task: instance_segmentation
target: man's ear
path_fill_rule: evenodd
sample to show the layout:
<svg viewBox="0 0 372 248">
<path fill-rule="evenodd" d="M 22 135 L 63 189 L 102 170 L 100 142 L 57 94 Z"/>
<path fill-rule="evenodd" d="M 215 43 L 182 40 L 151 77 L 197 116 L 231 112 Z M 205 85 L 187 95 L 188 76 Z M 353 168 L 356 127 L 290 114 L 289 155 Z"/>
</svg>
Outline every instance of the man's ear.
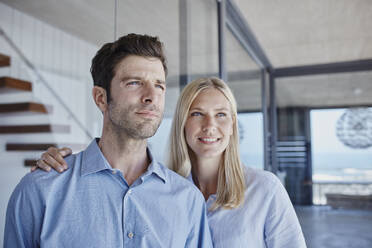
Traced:
<svg viewBox="0 0 372 248">
<path fill-rule="evenodd" d="M 106 90 L 103 88 L 99 86 L 94 86 L 92 90 L 92 93 L 93 99 L 98 108 L 100 109 L 102 113 L 106 110 L 108 105 L 107 104 L 107 97 Z"/>
</svg>

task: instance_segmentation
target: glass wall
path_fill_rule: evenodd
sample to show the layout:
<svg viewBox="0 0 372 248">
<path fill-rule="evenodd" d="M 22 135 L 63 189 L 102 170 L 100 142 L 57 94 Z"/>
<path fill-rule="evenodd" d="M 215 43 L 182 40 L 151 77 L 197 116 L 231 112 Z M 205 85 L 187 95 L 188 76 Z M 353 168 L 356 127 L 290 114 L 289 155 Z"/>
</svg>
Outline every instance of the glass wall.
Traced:
<svg viewBox="0 0 372 248">
<path fill-rule="evenodd" d="M 195 1 L 191 1 L 183 0 L 187 2 L 188 12 L 187 16 L 189 25 L 187 30 L 188 34 L 188 62 L 189 74 L 192 79 L 209 76 L 218 76 L 218 32 L 217 1 L 213 0 Z"/>
<path fill-rule="evenodd" d="M 217 23 L 217 4 L 215 0 L 195 1 L 180 0 L 178 1 L 163 1 L 164 7 L 159 9 L 159 15 L 151 16 L 154 20 L 150 21 L 151 25 L 147 24 L 147 30 L 142 31 L 156 34 L 165 42 L 166 50 L 168 54 L 169 72 L 167 80 L 167 84 L 166 107 L 165 116 L 161 125 L 155 136 L 150 139 L 149 143 L 157 157 L 161 161 L 166 162 L 167 156 L 169 136 L 175 106 L 182 86 L 194 79 L 202 77 L 214 76 L 218 76 L 218 46 Z M 170 17 L 167 13 L 167 18 L 162 18 L 160 13 L 164 13 L 165 8 L 168 14 L 170 8 L 172 9 Z"/>
<path fill-rule="evenodd" d="M 298 177 L 302 177 L 301 186 L 308 185 L 312 181 L 313 189 L 313 203 L 318 204 L 327 204 L 327 194 L 367 195 L 372 193 L 372 109 L 372 88 L 370 83 L 372 79 L 372 72 L 361 72 L 329 74 L 282 78 L 276 79 L 276 92 L 278 111 L 278 125 L 279 143 L 284 141 L 303 142 L 303 146 L 297 146 L 297 150 L 292 149 L 284 156 L 288 162 L 283 162 L 279 165 L 297 171 Z M 310 171 L 311 180 L 306 180 L 306 171 Z"/>
<path fill-rule="evenodd" d="M 0 177 L 0 236 L 2 237 L 5 224 L 5 211 L 11 193 L 24 175 L 30 171 L 30 167 L 25 166 L 35 163 L 47 146 L 69 146 L 76 152 L 84 148 L 93 138 L 101 135 L 102 114 L 98 109 L 92 99 L 91 92 L 93 84 L 90 72 L 91 60 L 101 45 L 113 39 L 113 20 L 114 0 L 107 1 L 94 1 L 89 5 L 75 1 L 32 1 L 1 1 L 0 6 L 0 54 L 9 56 L 11 62 L 6 66 L 0 68 L 0 77 L 7 77 L 9 88 L 5 90 L 3 78 L 0 101 L 3 109 L 5 105 L 10 106 L 16 106 L 20 103 L 25 103 L 34 107 L 21 113 L 12 113 L 12 107 L 7 107 L 8 114 L 1 113 L 0 122 L 4 130 L 4 126 L 10 126 L 18 131 L 9 131 L 1 133 L 0 166 L 5 171 Z M 21 89 L 26 85 L 32 86 L 29 91 L 16 89 L 13 85 L 19 85 Z M 20 144 L 23 148 L 8 148 L 13 144 Z M 0 238 L 0 246 L 4 242 Z M 22 80 L 27 82 L 18 82 Z"/>
<path fill-rule="evenodd" d="M 341 109 L 332 109 L 312 110 L 310 115 L 311 119 L 312 150 L 313 164 L 313 180 L 317 182 L 328 182 L 332 181 L 347 182 L 351 182 L 355 181 L 362 182 L 372 182 L 372 132 L 367 129 L 371 130 L 372 122 L 372 108 L 343 108 Z"/>
<path fill-rule="evenodd" d="M 240 138 L 240 151 L 243 164 L 250 167 L 259 168 L 264 169 L 263 152 L 263 124 L 262 105 L 261 82 L 261 73 L 259 67 L 251 58 L 239 42 L 227 28 L 226 31 L 226 60 L 228 76 L 228 83 L 232 90 L 237 101 L 239 115 L 238 115 Z"/>
</svg>

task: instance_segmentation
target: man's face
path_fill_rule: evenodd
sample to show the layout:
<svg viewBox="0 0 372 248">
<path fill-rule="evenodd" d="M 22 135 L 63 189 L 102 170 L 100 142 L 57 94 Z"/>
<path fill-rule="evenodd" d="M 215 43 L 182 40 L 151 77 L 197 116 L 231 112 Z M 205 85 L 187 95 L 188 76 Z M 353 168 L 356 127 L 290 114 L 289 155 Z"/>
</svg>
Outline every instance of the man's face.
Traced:
<svg viewBox="0 0 372 248">
<path fill-rule="evenodd" d="M 130 55 L 123 59 L 115 68 L 115 74 L 111 82 L 111 100 L 108 105 L 107 116 L 115 129 L 120 132 L 124 132 L 130 137 L 137 139 L 145 139 L 154 135 L 160 125 L 163 115 L 166 85 L 165 84 L 165 74 L 163 66 L 159 59 L 151 57 L 143 57 L 134 55 Z"/>
</svg>

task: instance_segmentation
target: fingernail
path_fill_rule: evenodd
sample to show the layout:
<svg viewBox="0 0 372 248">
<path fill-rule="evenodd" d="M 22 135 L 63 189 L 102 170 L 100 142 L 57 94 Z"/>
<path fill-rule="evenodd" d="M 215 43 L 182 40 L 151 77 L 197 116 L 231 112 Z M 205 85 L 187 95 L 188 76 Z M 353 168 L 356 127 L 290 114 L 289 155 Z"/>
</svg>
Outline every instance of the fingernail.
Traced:
<svg viewBox="0 0 372 248">
<path fill-rule="evenodd" d="M 63 167 L 65 170 L 68 168 L 66 164 L 64 164 Z"/>
<path fill-rule="evenodd" d="M 59 172 L 62 172 L 63 171 L 63 167 L 59 166 L 58 169 Z"/>
</svg>

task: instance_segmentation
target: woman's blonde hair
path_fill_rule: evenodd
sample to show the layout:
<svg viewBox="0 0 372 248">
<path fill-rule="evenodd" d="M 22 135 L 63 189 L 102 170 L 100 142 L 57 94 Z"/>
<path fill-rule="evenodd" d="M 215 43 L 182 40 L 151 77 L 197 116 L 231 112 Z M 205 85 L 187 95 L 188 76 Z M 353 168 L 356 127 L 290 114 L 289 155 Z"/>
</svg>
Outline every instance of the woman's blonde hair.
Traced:
<svg viewBox="0 0 372 248">
<path fill-rule="evenodd" d="M 203 78 L 195 80 L 188 84 L 183 90 L 179 98 L 176 108 L 175 114 L 172 125 L 170 140 L 170 155 L 168 163 L 170 169 L 185 177 L 189 177 L 191 170 L 191 163 L 188 146 L 186 140 L 184 130 L 191 105 L 200 92 L 206 89 L 211 88 L 217 89 L 226 97 L 230 104 L 233 121 L 233 133 L 230 137 L 229 143 L 223 155 L 223 160 L 219 167 L 218 173 L 217 194 L 216 200 L 214 204 L 211 208 L 212 211 L 220 207 L 230 209 L 238 207 L 244 200 L 245 183 L 243 170 L 241 164 L 239 150 L 239 138 L 237 118 L 237 108 L 236 101 L 229 87 L 221 80 L 213 77 L 212 77 L 210 78 Z"/>
</svg>

